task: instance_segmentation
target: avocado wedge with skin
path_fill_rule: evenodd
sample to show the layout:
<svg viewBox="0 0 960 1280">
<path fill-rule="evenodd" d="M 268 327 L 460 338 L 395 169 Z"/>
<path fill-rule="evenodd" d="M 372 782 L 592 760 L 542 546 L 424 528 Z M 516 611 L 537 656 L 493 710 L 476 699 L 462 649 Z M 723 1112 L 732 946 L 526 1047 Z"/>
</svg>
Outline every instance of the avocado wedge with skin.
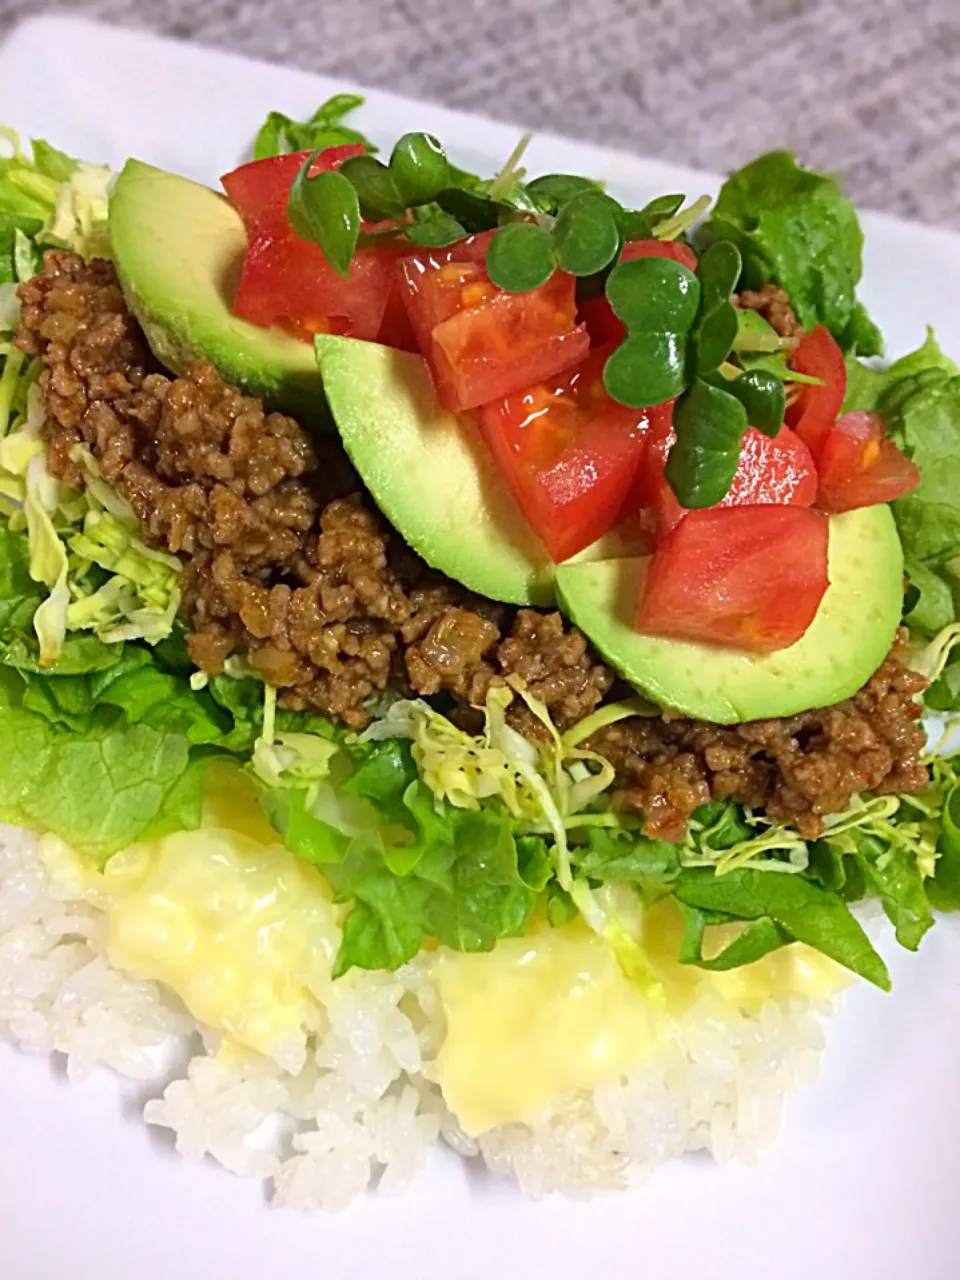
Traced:
<svg viewBox="0 0 960 1280">
<path fill-rule="evenodd" d="M 230 309 L 248 239 L 242 220 L 224 196 L 209 188 L 135 160 L 129 160 L 118 176 L 110 198 L 109 231 L 116 268 L 129 307 L 141 325 L 159 362 L 180 374 L 196 359 L 214 362 L 224 380 L 263 400 L 268 408 L 290 413 L 306 426 L 330 427 L 322 385 L 312 346 L 276 329 L 264 329 L 233 316 Z"/>
<path fill-rule="evenodd" d="M 887 656 L 900 621 L 902 605 L 903 556 L 892 515 L 887 506 L 874 506 L 830 517 L 829 587 L 810 629 L 793 646 L 767 655 L 646 635 L 636 632 L 632 621 L 648 560 L 641 558 L 563 564 L 556 569 L 561 606 L 615 669 L 656 704 L 690 717 L 726 724 L 785 716 L 839 702 L 858 691 Z"/>
<path fill-rule="evenodd" d="M 373 343 L 329 335 L 317 335 L 316 349 L 330 410 L 348 455 L 385 516 L 427 563 L 472 590 L 499 601 L 521 605 L 549 606 L 554 602 L 554 565 L 504 484 L 486 447 L 468 418 L 440 409 L 423 358 Z"/>
</svg>

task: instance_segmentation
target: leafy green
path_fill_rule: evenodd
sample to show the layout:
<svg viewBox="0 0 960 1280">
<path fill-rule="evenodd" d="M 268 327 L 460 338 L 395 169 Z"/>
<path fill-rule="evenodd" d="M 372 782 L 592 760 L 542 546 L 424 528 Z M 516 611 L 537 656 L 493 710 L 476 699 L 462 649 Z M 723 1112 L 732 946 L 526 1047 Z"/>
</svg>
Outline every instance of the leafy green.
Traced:
<svg viewBox="0 0 960 1280">
<path fill-rule="evenodd" d="M 698 377 L 690 390 L 679 399 L 674 409 L 673 422 L 677 438 L 667 457 L 664 476 L 683 507 L 694 509 L 709 507 L 719 503 L 726 494 L 737 470 L 742 442 L 749 425 L 746 409 L 740 399 Z"/>
<path fill-rule="evenodd" d="M 167 830 L 188 829 L 199 825 L 203 775 L 202 757 L 193 757 L 186 736 L 149 723 L 149 716 L 133 721 L 120 706 L 97 705 L 83 717 L 74 719 L 75 728 L 26 708 L 24 698 L 31 686 L 12 670 L 0 670 L 0 747 L 5 763 L 0 775 L 0 817 L 7 822 L 50 829 L 78 848 L 101 858 L 137 840 Z M 46 685 L 57 677 L 42 677 Z"/>
<path fill-rule="evenodd" d="M 927 895 L 931 904 L 937 911 L 952 912 L 960 910 L 960 782 L 954 781 L 949 787 L 943 807 L 937 860 L 933 877 L 926 884 Z"/>
<path fill-rule="evenodd" d="M 487 253 L 486 266 L 491 280 L 494 284 L 511 292 L 524 292 L 537 288 L 549 280 L 556 268 L 549 234 L 534 222 L 512 222 L 501 228 L 492 239 Z"/>
<path fill-rule="evenodd" d="M 318 243 L 331 266 L 345 279 L 349 279 L 350 266 L 360 232 L 361 219 L 360 204 L 356 188 L 346 176 L 336 171 L 325 171 L 310 177 L 310 169 L 321 152 L 313 151 L 304 162 L 291 185 L 287 203 L 287 216 L 293 230 L 304 239 Z"/>
<path fill-rule="evenodd" d="M 912 629 L 932 636 L 957 618 L 960 605 L 960 459 L 960 370 L 940 348 L 929 328 L 923 345 L 881 370 L 849 359 L 844 412 L 860 410 L 878 412 L 885 418 L 890 435 L 920 468 L 920 486 L 893 503 L 911 585 L 906 604 L 906 620 Z"/>
<path fill-rule="evenodd" d="M 352 901 L 335 970 L 337 976 L 353 968 L 395 968 L 416 954 L 426 936 L 435 938 L 461 951 L 490 950 L 499 938 L 521 933 L 553 870 L 542 837 L 518 837 L 506 808 L 461 809 L 437 800 L 419 778 L 408 744 L 390 740 L 361 749 L 354 771 L 343 784 L 343 790 L 361 801 L 368 826 L 339 826 L 307 810 L 305 791 L 272 794 L 266 806 L 270 819 L 283 828 L 288 848 L 321 866 L 339 901 Z"/>
<path fill-rule="evenodd" d="M 685 868 L 674 890 L 680 904 L 709 914 L 708 922 L 767 921 L 762 938 L 763 943 L 773 940 L 773 925 L 789 940 L 802 942 L 817 949 L 884 990 L 889 990 L 890 982 L 886 966 L 842 898 L 799 875 L 777 874 L 748 869 L 734 870 L 721 875 L 705 868 Z"/>
<path fill-rule="evenodd" d="M 335 95 L 319 106 L 307 120 L 299 122 L 280 112 L 270 112 L 257 134 L 253 149 L 253 159 L 258 160 L 294 152 L 322 150 L 333 146 L 359 144 L 372 153 L 377 150 L 372 143 L 361 133 L 343 123 L 344 117 L 362 105 L 364 99 L 358 95 L 343 93 Z"/>
<path fill-rule="evenodd" d="M 801 168 L 790 153 L 775 150 L 760 157 L 726 179 L 706 228 L 715 238 L 734 242 L 743 256 L 743 287 L 756 289 L 771 281 L 785 288 L 803 326 L 808 329 L 823 322 L 843 348 L 870 356 L 881 352 L 880 334 L 856 300 L 855 291 L 861 277 L 863 238 L 857 215 L 833 178 Z"/>
<path fill-rule="evenodd" d="M 639 408 L 662 403 L 679 395 L 688 385 L 688 344 L 698 311 L 701 290 L 698 278 L 685 267 L 669 259 L 647 257 L 619 263 L 607 278 L 606 295 L 615 314 L 627 328 L 627 336 L 607 360 L 604 369 L 604 382 L 611 396 L 622 403 Z"/>
</svg>

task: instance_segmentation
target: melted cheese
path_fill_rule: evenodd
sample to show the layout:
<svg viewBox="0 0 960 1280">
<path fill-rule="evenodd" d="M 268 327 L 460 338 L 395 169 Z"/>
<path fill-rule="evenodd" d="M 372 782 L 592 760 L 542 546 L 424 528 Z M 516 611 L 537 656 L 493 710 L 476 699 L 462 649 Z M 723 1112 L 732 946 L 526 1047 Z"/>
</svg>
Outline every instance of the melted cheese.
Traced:
<svg viewBox="0 0 960 1280">
<path fill-rule="evenodd" d="M 468 1135 L 475 1136 L 499 1124 L 531 1121 L 564 1095 L 617 1080 L 644 1062 L 700 993 L 710 989 L 733 1009 L 752 1013 L 774 994 L 824 998 L 848 985 L 851 976 L 836 963 L 797 944 L 738 970 L 719 974 L 680 964 L 676 959 L 683 931 L 679 910 L 668 900 L 647 911 L 643 926 L 644 947 L 667 996 L 667 1003 L 651 1001 L 625 977 L 608 945 L 579 922 L 560 929 L 539 928 L 528 937 L 501 941 L 492 953 L 461 955 L 445 951 L 438 957 L 436 977 L 447 1020 L 447 1033 L 434 1070 L 446 1101 Z"/>
<path fill-rule="evenodd" d="M 492 952 L 467 955 L 444 951 L 438 958 L 436 977 L 447 1020 L 447 1033 L 436 1063 L 436 1075 L 447 1103 L 467 1133 L 474 1136 L 497 1124 L 533 1118 L 561 1094 L 578 1089 L 590 1089 L 633 1068 L 657 1045 L 664 1022 L 656 1007 L 624 976 L 610 947 L 580 923 L 559 929 L 543 928 L 527 938 L 502 940 Z"/>
<path fill-rule="evenodd" d="M 301 1032 L 316 998 L 327 986 L 339 935 L 326 884 L 313 868 L 278 845 L 265 846 L 234 831 L 216 828 L 175 834 L 114 856 L 104 870 L 104 903 L 108 924 L 107 956 L 112 964 L 140 978 L 158 980 L 176 991 L 195 1018 L 225 1032 L 241 1045 L 271 1055 Z"/>
</svg>

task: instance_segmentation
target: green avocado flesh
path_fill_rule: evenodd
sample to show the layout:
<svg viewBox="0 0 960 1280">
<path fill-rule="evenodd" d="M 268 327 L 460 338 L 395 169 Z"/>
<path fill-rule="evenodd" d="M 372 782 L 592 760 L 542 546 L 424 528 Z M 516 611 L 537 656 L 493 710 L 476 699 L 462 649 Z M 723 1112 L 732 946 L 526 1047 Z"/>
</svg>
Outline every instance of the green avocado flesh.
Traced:
<svg viewBox="0 0 960 1280">
<path fill-rule="evenodd" d="M 633 629 L 631 621 L 647 561 L 639 558 L 559 565 L 556 574 L 561 606 L 607 659 L 631 684 L 659 705 L 691 717 L 726 724 L 791 715 L 812 708 L 831 705 L 854 694 L 881 664 L 892 644 L 902 614 L 903 554 L 889 507 L 877 506 L 830 517 L 829 587 L 811 627 L 795 645 L 767 655 L 643 635 Z"/>
<path fill-rule="evenodd" d="M 329 407 L 349 457 L 384 515 L 427 563 L 472 590 L 496 600 L 514 604 L 548 606 L 554 602 L 553 563 L 506 488 L 480 436 L 468 419 L 440 409 L 423 360 L 419 356 L 354 339 L 318 334 L 316 348 Z"/>
<path fill-rule="evenodd" d="M 109 230 L 116 268 L 129 306 L 143 328 L 153 352 L 162 364 L 181 374 L 198 358 L 214 363 L 225 380 L 264 400 L 268 407 L 290 413 L 308 425 L 328 425 L 321 380 L 311 346 L 277 330 L 261 328 L 232 316 L 229 303 L 239 277 L 247 240 L 242 220 L 226 199 L 213 190 L 131 159 L 119 174 L 110 199 Z"/>
</svg>

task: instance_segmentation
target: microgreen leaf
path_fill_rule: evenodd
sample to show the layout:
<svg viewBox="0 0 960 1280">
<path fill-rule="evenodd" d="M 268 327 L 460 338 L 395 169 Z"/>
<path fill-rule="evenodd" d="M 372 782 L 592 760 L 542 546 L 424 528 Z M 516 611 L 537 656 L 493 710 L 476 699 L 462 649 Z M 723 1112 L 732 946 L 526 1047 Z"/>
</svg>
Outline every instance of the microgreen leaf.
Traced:
<svg viewBox="0 0 960 1280">
<path fill-rule="evenodd" d="M 287 216 L 292 229 L 304 239 L 319 244 L 331 265 L 343 278 L 349 278 L 349 270 L 360 229 L 360 207 L 356 190 L 351 182 L 342 172 L 328 171 L 309 178 L 310 168 L 320 153 L 316 151 L 308 156 L 291 185 L 287 203 Z"/>
<path fill-rule="evenodd" d="M 437 194 L 436 201 L 442 210 L 457 219 L 466 229 L 468 233 L 477 233 L 496 227 L 499 223 L 501 213 L 506 211 L 505 207 L 475 192 L 456 187 L 447 187 Z"/>
<path fill-rule="evenodd" d="M 620 233 L 610 199 L 597 191 L 585 191 L 572 197 L 560 208 L 552 234 L 554 250 L 559 264 L 562 269 L 576 276 L 589 276 L 601 271 L 614 260 L 620 245 Z"/>
<path fill-rule="evenodd" d="M 592 180 L 578 175 L 562 174 L 548 174 L 539 177 L 526 184 L 527 194 L 546 212 L 555 213 L 572 198 L 585 192 L 601 192 L 600 184 Z"/>
<path fill-rule="evenodd" d="M 783 424 L 786 402 L 786 391 L 783 381 L 773 373 L 754 368 L 729 381 L 720 379 L 715 384 L 738 399 L 745 409 L 750 425 L 771 438 L 775 438 Z"/>
<path fill-rule="evenodd" d="M 683 391 L 687 381 L 686 360 L 686 334 L 641 331 L 629 334 L 609 357 L 604 367 L 603 381 L 612 398 L 630 407 L 638 408 L 649 407 L 673 399 Z"/>
<path fill-rule="evenodd" d="M 695 337 L 697 371 L 702 376 L 712 373 L 725 359 L 735 342 L 738 331 L 737 311 L 732 302 L 732 294 L 740 273 L 741 265 L 740 255 L 735 245 L 727 241 L 717 241 L 698 259 L 697 274 L 701 284 L 701 316 Z"/>
<path fill-rule="evenodd" d="M 364 217 L 373 221 L 388 219 L 399 220 L 403 218 L 406 205 L 390 169 L 380 161 L 371 156 L 364 155 L 347 159 L 340 167 L 340 173 L 352 183 L 356 191 L 361 212 Z"/>
<path fill-rule="evenodd" d="M 610 396 L 631 407 L 647 407 L 677 397 L 687 385 L 687 353 L 690 331 L 696 317 L 701 287 L 696 276 L 681 264 L 663 258 L 639 258 L 616 266 L 609 275 L 606 286 L 606 295 L 614 312 L 627 328 L 628 336 L 607 360 L 604 371 L 604 381 Z"/>
<path fill-rule="evenodd" d="M 710 311 L 725 301 L 729 303 L 741 271 L 741 262 L 740 253 L 731 241 L 716 241 L 699 257 L 697 273 L 702 286 L 704 311 Z"/>
<path fill-rule="evenodd" d="M 270 112 L 258 133 L 253 150 L 253 159 L 258 160 L 278 155 L 307 150 L 323 150 L 335 145 L 358 144 L 364 146 L 370 154 L 378 150 L 363 134 L 343 124 L 343 117 L 361 105 L 365 99 L 355 94 L 337 94 L 322 104 L 307 121 L 299 122 L 280 112 Z"/>
<path fill-rule="evenodd" d="M 631 241 L 655 238 L 656 228 L 665 220 L 673 216 L 682 205 L 685 196 L 673 194 L 655 198 L 640 210 L 620 209 L 617 216 L 619 228 L 624 241 Z"/>
<path fill-rule="evenodd" d="M 439 192 L 451 183 L 450 167 L 440 142 L 434 137 L 423 132 L 404 134 L 396 144 L 391 155 L 389 169 L 404 202 L 408 206 L 424 204 L 434 200 Z"/>
<path fill-rule="evenodd" d="M 676 332 L 687 331 L 694 323 L 700 296 L 700 284 L 695 275 L 682 265 L 669 259 L 646 257 L 618 264 L 608 278 L 605 292 L 614 312 L 629 330 L 642 329 Z"/>
<path fill-rule="evenodd" d="M 514 222 L 501 227 L 492 238 L 487 252 L 486 267 L 492 283 L 510 292 L 525 292 L 542 286 L 553 274 L 555 263 L 549 234 L 534 222 Z"/>
<path fill-rule="evenodd" d="M 731 306 L 720 306 L 703 316 L 696 338 L 696 362 L 697 372 L 702 376 L 712 373 L 724 362 L 736 338 L 737 324 L 735 309 Z"/>
<path fill-rule="evenodd" d="M 455 218 L 439 210 L 435 216 L 407 224 L 404 228 L 404 234 L 409 241 L 420 246 L 439 248 L 446 247 L 466 237 L 467 232 Z"/>
<path fill-rule="evenodd" d="M 736 471 L 743 437 L 749 427 L 746 409 L 735 396 L 699 378 L 674 406 L 673 423 L 677 438 L 667 459 L 665 474 L 671 488 L 681 505 L 689 509 L 698 509 L 715 505 L 725 497 Z"/>
<path fill-rule="evenodd" d="M 683 204 L 685 197 L 682 193 L 678 194 L 674 193 L 660 196 L 653 199 L 639 211 L 651 224 L 671 218 L 679 211 Z"/>
</svg>

